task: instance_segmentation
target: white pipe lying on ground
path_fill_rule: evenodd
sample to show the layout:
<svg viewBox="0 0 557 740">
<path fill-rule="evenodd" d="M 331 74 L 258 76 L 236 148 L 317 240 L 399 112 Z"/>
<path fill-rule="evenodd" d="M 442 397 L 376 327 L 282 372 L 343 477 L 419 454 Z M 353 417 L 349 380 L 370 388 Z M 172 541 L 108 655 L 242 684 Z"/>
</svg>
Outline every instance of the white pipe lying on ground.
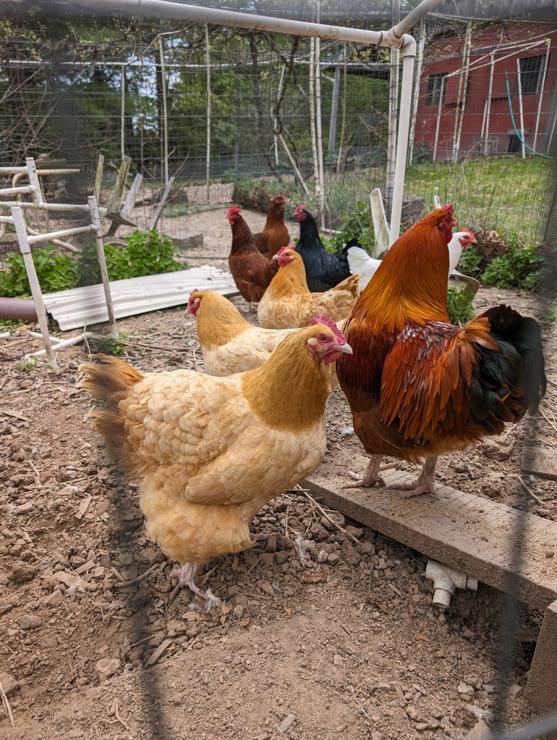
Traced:
<svg viewBox="0 0 557 740">
<path fill-rule="evenodd" d="M 446 610 L 450 604 L 452 596 L 457 588 L 476 591 L 478 587 L 478 580 L 467 575 L 454 570 L 436 561 L 428 560 L 425 574 L 426 578 L 433 581 L 434 590 L 433 601 L 433 605 L 442 610 Z"/>
</svg>

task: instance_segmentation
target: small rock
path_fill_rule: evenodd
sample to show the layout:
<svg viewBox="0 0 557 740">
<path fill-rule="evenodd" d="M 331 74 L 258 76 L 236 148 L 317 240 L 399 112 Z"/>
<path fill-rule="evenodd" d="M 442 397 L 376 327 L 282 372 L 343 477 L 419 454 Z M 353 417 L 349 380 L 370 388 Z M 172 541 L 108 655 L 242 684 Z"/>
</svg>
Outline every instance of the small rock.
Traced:
<svg viewBox="0 0 557 740">
<path fill-rule="evenodd" d="M 34 508 L 34 504 L 31 502 L 26 502 L 14 508 L 14 513 L 19 514 L 23 514 L 31 512 Z"/>
<path fill-rule="evenodd" d="M 346 525 L 344 528 L 347 533 L 358 539 L 363 536 L 363 528 L 354 526 L 352 525 Z"/>
<path fill-rule="evenodd" d="M 521 686 L 517 684 L 514 684 L 509 687 L 508 692 L 508 693 L 511 698 L 515 698 L 522 690 Z"/>
<path fill-rule="evenodd" d="M 414 721 L 418 721 L 419 717 L 418 711 L 414 706 L 410 705 L 408 705 L 405 709 L 406 712 L 410 719 Z"/>
<path fill-rule="evenodd" d="M 277 549 L 277 538 L 276 534 L 272 533 L 267 538 L 266 545 L 266 549 L 268 553 L 274 553 Z"/>
<path fill-rule="evenodd" d="M 120 667 L 120 660 L 117 658 L 101 658 L 95 665 L 95 671 L 100 684 L 101 683 L 116 673 Z"/>
<path fill-rule="evenodd" d="M 283 734 L 287 733 L 290 728 L 296 720 L 296 715 L 290 712 L 282 721 L 278 726 L 279 732 Z"/>
<path fill-rule="evenodd" d="M 362 541 L 364 542 L 359 543 L 356 548 L 359 553 L 363 555 L 374 555 L 376 551 L 375 546 L 371 542 L 367 541 Z"/>
<path fill-rule="evenodd" d="M 464 682 L 460 682 L 457 688 L 458 693 L 462 695 L 467 695 L 469 696 L 474 694 L 474 689 L 470 686 Z"/>
<path fill-rule="evenodd" d="M 8 602 L 0 602 L 0 616 L 10 611 L 16 604 L 10 601 L 6 601 Z"/>
<path fill-rule="evenodd" d="M 65 737 L 73 739 L 76 739 L 84 737 L 84 732 L 78 728 L 74 728 L 74 729 L 69 730 L 65 736 Z"/>
<path fill-rule="evenodd" d="M 2 686 L 3 690 L 7 697 L 8 697 L 12 694 L 18 689 L 20 685 L 16 678 L 12 674 L 6 673 L 0 673 L 0 682 Z"/>
<path fill-rule="evenodd" d="M 244 559 L 246 564 L 248 568 L 254 567 L 258 560 L 258 554 L 252 550 L 246 550 L 243 554 Z"/>
<path fill-rule="evenodd" d="M 274 564 L 275 560 L 275 555 L 274 551 L 270 552 L 265 552 L 260 554 L 258 559 L 261 564 L 266 566 L 270 566 Z"/>
<path fill-rule="evenodd" d="M 288 559 L 288 553 L 284 551 L 278 551 L 273 555 L 275 555 L 275 559 L 277 563 L 277 564 L 281 565 L 285 563 Z"/>
<path fill-rule="evenodd" d="M 259 581 L 258 585 L 264 592 L 271 596 L 275 596 L 275 592 L 272 586 L 269 582 L 263 581 Z"/>
<path fill-rule="evenodd" d="M 489 726 L 484 722 L 481 718 L 471 731 L 465 736 L 465 740 L 489 740 L 492 736 Z"/>
<path fill-rule="evenodd" d="M 333 658 L 333 663 L 335 666 L 342 667 L 344 666 L 344 662 L 342 656 L 339 654 L 335 654 Z"/>
<path fill-rule="evenodd" d="M 338 563 L 340 559 L 340 557 L 338 553 L 334 552 L 330 553 L 327 558 L 327 562 L 332 565 L 334 565 Z"/>
<path fill-rule="evenodd" d="M 64 585 L 68 587 L 68 592 L 72 594 L 78 591 L 85 592 L 88 587 L 88 583 L 78 575 L 74 573 L 66 571 L 57 571 L 48 579 L 65 584 Z"/>
<path fill-rule="evenodd" d="M 233 609 L 233 616 L 238 619 L 242 619 L 244 612 L 244 606 L 240 604 L 237 604 Z"/>
<path fill-rule="evenodd" d="M 64 598 L 62 593 L 60 590 L 56 590 L 51 594 L 50 594 L 43 599 L 44 604 L 50 607 L 56 607 L 60 606 L 63 602 Z"/>
<path fill-rule="evenodd" d="M 167 625 L 167 632 L 169 637 L 173 637 L 187 633 L 188 625 L 182 621 L 178 620 L 170 620 Z"/>
<path fill-rule="evenodd" d="M 430 724 L 426 722 L 417 722 L 415 726 L 416 730 L 421 732 L 422 731 L 426 731 L 424 730 L 430 729 Z"/>
<path fill-rule="evenodd" d="M 39 570 L 40 569 L 36 566 L 19 565 L 14 567 L 12 570 L 8 572 L 8 580 L 12 581 L 15 584 L 22 584 L 31 581 L 35 577 Z"/>
<path fill-rule="evenodd" d="M 16 622 L 22 630 L 31 630 L 39 628 L 42 624 L 42 619 L 38 615 L 30 614 L 24 614 L 16 618 Z"/>
<path fill-rule="evenodd" d="M 350 543 L 345 541 L 342 546 L 341 551 L 342 556 L 346 563 L 353 566 L 357 566 L 361 560 L 361 555 Z"/>
</svg>

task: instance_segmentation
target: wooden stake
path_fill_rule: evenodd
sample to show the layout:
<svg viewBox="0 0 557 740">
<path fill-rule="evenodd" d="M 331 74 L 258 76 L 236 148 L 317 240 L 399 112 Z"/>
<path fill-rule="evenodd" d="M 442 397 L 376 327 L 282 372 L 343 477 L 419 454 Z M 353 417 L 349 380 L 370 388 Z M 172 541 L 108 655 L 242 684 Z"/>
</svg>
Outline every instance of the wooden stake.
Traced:
<svg viewBox="0 0 557 740">
<path fill-rule="evenodd" d="M 123 160 L 125 153 L 125 103 L 126 87 L 125 70 L 125 66 L 123 63 L 121 66 L 121 119 L 120 124 L 121 126 L 120 139 L 121 159 Z"/>
<path fill-rule="evenodd" d="M 24 261 L 42 337 L 49 365 L 53 369 L 57 370 L 58 368 L 48 330 L 48 318 L 42 295 L 41 289 L 33 261 L 27 234 L 26 225 L 21 207 L 13 207 L 11 210 L 20 250 Z"/>
<path fill-rule="evenodd" d="M 99 153 L 97 163 L 95 178 L 94 191 L 94 195 L 98 203 L 100 202 L 102 185 L 103 178 L 104 162 L 104 155 L 101 153 Z"/>
<path fill-rule="evenodd" d="M 118 332 L 116 324 L 108 272 L 102 236 L 101 223 L 97 202 L 95 196 L 89 196 L 88 202 L 92 224 L 95 230 L 95 235 L 97 255 L 106 302 L 111 335 L 114 340 L 118 337 Z"/>
<path fill-rule="evenodd" d="M 211 72 L 210 43 L 209 28 L 207 24 L 205 27 L 206 57 L 206 89 L 207 99 L 206 122 L 206 199 L 208 204 L 210 201 L 210 175 L 211 153 L 211 128 L 212 106 L 211 83 Z"/>
<path fill-rule="evenodd" d="M 163 171 L 165 184 L 168 183 L 168 132 L 167 107 L 166 80 L 165 71 L 165 64 L 163 38 L 159 36 L 159 51 L 161 71 L 162 95 L 163 130 Z"/>
</svg>

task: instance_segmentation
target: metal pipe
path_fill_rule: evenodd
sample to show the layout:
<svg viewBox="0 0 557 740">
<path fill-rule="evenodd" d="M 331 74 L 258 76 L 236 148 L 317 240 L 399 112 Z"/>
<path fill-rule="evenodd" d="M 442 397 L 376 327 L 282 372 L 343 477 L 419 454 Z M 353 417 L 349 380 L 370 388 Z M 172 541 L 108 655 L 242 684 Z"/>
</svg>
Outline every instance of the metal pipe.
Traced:
<svg viewBox="0 0 557 740">
<path fill-rule="evenodd" d="M 406 164 L 412 103 L 412 88 L 415 59 L 416 44 L 412 38 L 412 53 L 406 53 L 403 59 L 401 90 L 401 100 L 399 117 L 397 150 L 390 221 L 390 246 L 399 238 L 403 199 Z"/>
<path fill-rule="evenodd" d="M 89 207 L 86 205 L 60 204 L 53 204 L 43 203 L 40 207 L 41 210 L 52 211 L 89 211 Z M 16 205 L 22 209 L 33 208 L 39 208 L 36 203 L 30 202 L 0 201 L 0 207 L 7 208 L 11 208 Z"/>
<path fill-rule="evenodd" d="M 60 238 L 94 231 L 95 227 L 91 225 L 78 227 L 42 234 L 33 235 L 28 237 L 28 243 L 33 244 L 51 240 L 55 238 Z"/>
<path fill-rule="evenodd" d="M 419 34 L 417 45 L 417 54 L 413 96 L 411 126 L 409 137 L 409 143 L 408 164 L 412 166 L 413 160 L 414 150 L 415 132 L 417 117 L 423 60 L 425 44 L 427 30 L 425 20 L 421 19 Z"/>
<path fill-rule="evenodd" d="M 25 221 L 22 209 L 18 207 L 12 207 L 12 215 L 21 253 L 24 261 L 33 299 L 49 365 L 54 369 L 58 368 L 48 330 L 48 318 L 45 306 L 43 300 L 41 288 L 35 268 L 28 239 Z"/>
<path fill-rule="evenodd" d="M 442 107 L 444 94 L 445 80 L 445 76 L 441 80 L 441 85 L 440 89 L 438 106 L 437 113 L 436 126 L 434 139 L 434 143 L 432 157 L 433 162 L 436 162 L 437 158 L 438 147 L 440 128 L 440 124 L 442 112 Z"/>
<path fill-rule="evenodd" d="M 211 130 L 212 108 L 211 75 L 210 37 L 208 23 L 205 26 L 205 44 L 206 66 L 206 163 L 205 161 L 206 169 L 205 175 L 206 183 L 206 197 L 207 203 L 210 203 L 210 180 L 211 158 Z M 166 182 L 168 182 L 167 171 L 166 173 Z"/>
<path fill-rule="evenodd" d="M 468 21 L 466 29 L 466 33 L 464 45 L 464 68 L 462 80 L 462 99 L 460 99 L 460 89 L 459 92 L 459 103 L 456 110 L 455 129 L 455 134 L 453 144 L 453 162 L 457 162 L 459 157 L 462 128 L 467 100 L 467 91 L 469 75 L 469 70 L 471 47 L 472 24 Z"/>
<path fill-rule="evenodd" d="M 33 322 L 37 320 L 37 313 L 33 301 L 15 298 L 0 298 L 0 318 L 6 320 L 22 320 L 28 322 Z"/>
<path fill-rule="evenodd" d="M 298 21 L 213 8 L 183 4 L 166 0 L 68 0 L 67 6 L 84 7 L 96 12 L 104 10 L 112 14 L 122 11 L 135 15 L 193 21 L 203 24 L 215 24 L 299 36 L 319 36 L 325 39 L 335 39 L 356 43 L 377 45 L 387 47 L 405 48 L 407 43 L 406 32 L 431 9 L 439 4 L 442 0 L 423 0 L 396 28 L 383 32 Z"/>
<path fill-rule="evenodd" d="M 9 216 L 0 216 L 0 223 L 5 224 L 9 224 L 13 225 L 13 218 Z"/>
<path fill-rule="evenodd" d="M 30 194 L 35 192 L 35 188 L 30 185 L 29 186 L 25 186 L 6 188 L 0 188 L 0 196 L 8 196 L 20 194 Z"/>
</svg>

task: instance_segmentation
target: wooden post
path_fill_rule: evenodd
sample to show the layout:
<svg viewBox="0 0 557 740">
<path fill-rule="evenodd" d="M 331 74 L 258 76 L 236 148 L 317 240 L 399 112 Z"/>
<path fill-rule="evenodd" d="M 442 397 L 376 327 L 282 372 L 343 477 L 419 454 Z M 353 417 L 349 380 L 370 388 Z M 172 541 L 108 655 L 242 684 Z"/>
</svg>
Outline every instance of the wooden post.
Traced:
<svg viewBox="0 0 557 740">
<path fill-rule="evenodd" d="M 336 171 L 338 175 L 341 168 L 344 144 L 346 123 L 347 103 L 347 50 L 346 43 L 344 43 L 343 48 L 343 100 L 342 113 L 341 128 L 337 162 Z"/>
<path fill-rule="evenodd" d="M 375 238 L 375 245 L 371 257 L 376 258 L 383 252 L 389 248 L 390 235 L 389 226 L 386 216 L 380 189 L 376 188 L 371 191 L 370 198 L 370 206 Z"/>
<path fill-rule="evenodd" d="M 320 200 L 319 204 L 321 228 L 325 228 L 325 209 L 326 199 L 324 169 L 323 143 L 322 126 L 322 109 L 321 86 L 321 73 L 320 58 L 321 38 L 315 37 L 315 79 L 316 111 L 316 130 L 318 161 L 319 169 L 320 191 Z M 320 23 L 320 0 L 317 0 L 317 7 L 318 13 L 317 22 Z"/>
<path fill-rule="evenodd" d="M 149 229 L 151 230 L 155 229 L 161 216 L 165 203 L 168 198 L 174 182 L 175 178 L 173 175 L 169 180 L 165 187 L 162 197 L 155 209 L 151 222 Z"/>
<path fill-rule="evenodd" d="M 209 28 L 206 24 L 205 29 L 206 55 L 206 90 L 207 98 L 206 121 L 206 199 L 208 204 L 210 201 L 210 174 L 211 152 L 211 128 L 212 106 L 211 83 L 211 71 L 210 48 L 210 43 Z"/>
<path fill-rule="evenodd" d="M 520 62 L 520 58 L 516 58 L 517 74 L 518 93 L 519 101 L 519 109 L 521 136 L 521 145 L 522 159 L 525 159 L 526 155 L 525 141 L 524 120 L 523 103 L 522 86 L 521 77 Z"/>
<path fill-rule="evenodd" d="M 131 187 L 127 195 L 125 203 L 122 209 L 122 215 L 131 216 L 132 211 L 135 205 L 135 202 L 137 195 L 142 183 L 143 177 L 142 173 L 137 173 L 135 177 Z"/>
<path fill-rule="evenodd" d="M 98 203 L 100 200 L 102 187 L 104 164 L 104 155 L 101 153 L 99 153 L 97 163 L 95 178 L 94 191 L 94 195 Z"/>
<path fill-rule="evenodd" d="M 278 138 L 284 149 L 293 169 L 296 176 L 306 196 L 309 196 L 309 190 L 300 171 L 292 154 L 282 134 L 278 134 Z"/>
<path fill-rule="evenodd" d="M 546 610 L 529 673 L 526 688 L 526 697 L 538 713 L 549 713 L 557 711 L 557 601 L 553 601 Z"/>
<path fill-rule="evenodd" d="M 408 162 L 410 166 L 413 161 L 415 133 L 419 100 L 419 95 L 423 62 L 424 51 L 426 39 L 426 23 L 425 18 L 420 21 L 418 36 L 416 55 L 416 67 L 413 94 L 413 101 L 411 125 L 409 137 L 409 143 Z"/>
<path fill-rule="evenodd" d="M 398 127 L 399 87 L 399 77 L 400 51 L 396 48 L 391 48 L 390 53 L 389 94 L 388 126 L 387 161 L 386 182 L 385 193 L 387 202 L 391 205 L 394 184 L 396 157 Z M 391 0 L 392 16 L 392 25 L 395 26 L 400 20 L 400 0 Z"/>
<path fill-rule="evenodd" d="M 131 164 L 131 158 L 126 155 L 123 159 L 118 171 L 108 207 L 108 212 L 120 213 L 124 188 L 128 175 Z"/>
<path fill-rule="evenodd" d="M 42 295 L 41 289 L 33 261 L 31 250 L 28 239 L 26 225 L 21 207 L 13 207 L 11 210 L 19 246 L 24 262 L 29 282 L 41 333 L 48 361 L 49 366 L 55 369 L 59 369 L 57 364 L 48 330 L 48 318 Z"/>
<path fill-rule="evenodd" d="M 320 205 L 322 200 L 321 187 L 321 182 L 318 151 L 316 117 L 316 95 L 315 72 L 316 40 L 313 36 L 310 40 L 309 71 L 309 88 L 308 92 L 309 96 L 310 132 L 311 137 L 314 173 L 314 182 L 315 194 Z"/>
<path fill-rule="evenodd" d="M 159 50 L 161 74 L 162 92 L 162 99 L 163 129 L 162 133 L 163 137 L 163 166 L 164 180 L 165 184 L 168 183 L 168 131 L 167 108 L 166 82 L 165 69 L 164 47 L 162 37 L 159 37 Z"/>
<path fill-rule="evenodd" d="M 111 336 L 115 340 L 118 336 L 118 331 L 116 325 L 108 272 L 102 236 L 101 223 L 96 197 L 91 195 L 88 199 L 88 204 L 90 211 L 91 222 L 94 228 L 97 251 L 97 255 L 106 302 Z"/>
<path fill-rule="evenodd" d="M 285 78 L 286 64 L 282 64 L 277 92 L 277 96 L 275 105 L 271 107 L 271 115 L 273 122 L 273 142 L 275 162 L 275 166 L 279 167 L 279 149 L 278 145 L 279 141 L 278 136 L 278 119 L 275 113 L 281 99 L 283 92 L 284 82 Z"/>
</svg>

